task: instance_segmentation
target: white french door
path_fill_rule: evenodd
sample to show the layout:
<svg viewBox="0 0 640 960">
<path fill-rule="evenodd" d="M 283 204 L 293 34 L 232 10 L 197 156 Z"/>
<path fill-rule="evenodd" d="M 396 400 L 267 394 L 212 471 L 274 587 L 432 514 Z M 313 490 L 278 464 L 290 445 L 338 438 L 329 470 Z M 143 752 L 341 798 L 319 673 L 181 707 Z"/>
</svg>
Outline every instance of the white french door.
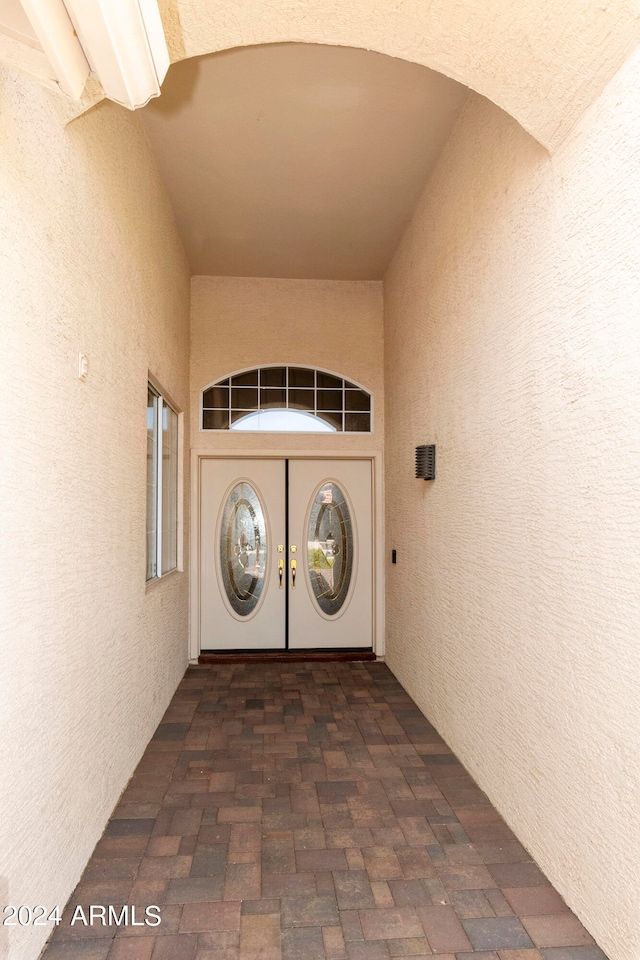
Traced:
<svg viewBox="0 0 640 960">
<path fill-rule="evenodd" d="M 203 459 L 201 463 L 201 493 L 200 568 L 201 645 L 203 649 L 277 649 L 283 647 L 286 630 L 286 573 L 285 569 L 286 501 L 286 460 L 224 459 Z"/>
<path fill-rule="evenodd" d="M 220 459 L 201 459 L 200 600 L 201 649 L 209 650 L 244 650 L 372 648 L 373 631 L 372 469 L 370 460 L 314 459 Z"/>
<path fill-rule="evenodd" d="M 371 462 L 360 460 L 292 460 L 289 464 L 289 528 L 291 547 L 297 546 L 299 554 L 295 589 L 291 578 L 289 596 L 289 648 L 372 647 L 372 517 Z M 290 554 L 290 567 L 295 554 Z"/>
</svg>

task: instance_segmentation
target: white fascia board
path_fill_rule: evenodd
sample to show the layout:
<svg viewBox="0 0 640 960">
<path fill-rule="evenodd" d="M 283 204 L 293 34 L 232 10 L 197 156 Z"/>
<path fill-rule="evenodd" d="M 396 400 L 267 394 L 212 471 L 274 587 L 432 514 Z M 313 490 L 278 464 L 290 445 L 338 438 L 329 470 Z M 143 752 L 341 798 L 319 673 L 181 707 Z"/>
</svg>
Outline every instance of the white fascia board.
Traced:
<svg viewBox="0 0 640 960">
<path fill-rule="evenodd" d="M 90 68 L 65 6 L 62 0 L 21 0 L 22 6 L 51 65 L 62 90 L 75 100 L 80 98 L 90 71 Z"/>
<path fill-rule="evenodd" d="M 170 62 L 160 14 L 156 0 L 67 0 L 77 26 L 84 50 L 105 91 L 108 98 L 132 110 L 142 107 L 153 97 L 158 96 Z"/>
</svg>

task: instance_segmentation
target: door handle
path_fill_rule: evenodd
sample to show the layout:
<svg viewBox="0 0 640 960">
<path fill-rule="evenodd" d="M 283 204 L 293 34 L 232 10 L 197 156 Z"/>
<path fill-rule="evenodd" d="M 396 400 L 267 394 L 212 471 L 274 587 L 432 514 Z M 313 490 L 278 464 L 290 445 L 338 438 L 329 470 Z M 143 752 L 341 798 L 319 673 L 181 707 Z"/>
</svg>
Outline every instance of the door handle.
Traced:
<svg viewBox="0 0 640 960">
<path fill-rule="evenodd" d="M 295 589 L 296 585 L 296 578 L 297 562 L 294 558 L 290 563 L 292 574 L 292 589 Z"/>
<path fill-rule="evenodd" d="M 278 562 L 279 587 L 279 589 L 283 589 L 283 581 L 284 563 L 284 559 L 279 559 Z"/>
</svg>

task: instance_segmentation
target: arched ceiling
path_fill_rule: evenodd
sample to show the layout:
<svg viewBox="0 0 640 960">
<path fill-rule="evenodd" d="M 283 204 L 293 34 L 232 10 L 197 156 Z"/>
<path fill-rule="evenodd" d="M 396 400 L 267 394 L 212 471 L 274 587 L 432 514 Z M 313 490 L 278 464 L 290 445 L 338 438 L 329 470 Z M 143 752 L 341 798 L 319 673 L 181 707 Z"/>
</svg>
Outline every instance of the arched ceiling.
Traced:
<svg viewBox="0 0 640 960">
<path fill-rule="evenodd" d="M 172 61 L 236 47 L 275 42 L 300 42 L 360 47 L 425 65 L 474 89 L 508 112 L 541 143 L 552 151 L 605 86 L 640 39 L 640 13 L 638 0 L 551 0 L 394 0 L 257 0 L 159 0 Z"/>
<path fill-rule="evenodd" d="M 359 49 L 309 44 L 273 44 L 234 49 L 173 64 L 164 83 L 162 97 L 151 101 L 141 112 L 171 201 L 193 274 L 316 279 L 380 280 L 408 224 L 417 201 L 449 135 L 467 93 L 467 88 L 422 66 Z"/>
</svg>

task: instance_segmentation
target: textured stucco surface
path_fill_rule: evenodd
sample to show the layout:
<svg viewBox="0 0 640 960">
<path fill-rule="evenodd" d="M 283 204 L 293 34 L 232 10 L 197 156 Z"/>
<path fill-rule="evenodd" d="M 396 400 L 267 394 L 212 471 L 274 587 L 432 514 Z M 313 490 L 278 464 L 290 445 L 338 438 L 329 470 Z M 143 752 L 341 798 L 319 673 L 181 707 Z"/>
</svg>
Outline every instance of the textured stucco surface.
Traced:
<svg viewBox="0 0 640 960">
<path fill-rule="evenodd" d="M 494 101 L 513 116 L 544 145 L 553 149 L 611 78 L 640 37 L 640 20 L 637 4 L 628 0 L 616 0 L 605 5 L 595 0 L 521 0 L 517 3 L 473 0 L 453 4 L 450 0 L 401 0 L 392 4 L 387 0 L 249 0 L 231 6 L 224 0 L 159 0 L 172 61 L 251 44 L 293 41 L 361 47 L 419 63 L 452 77 Z"/>
<path fill-rule="evenodd" d="M 382 283 L 375 281 L 335 281 L 209 277 L 194 277 L 192 281 L 191 314 L 191 446 L 200 450 L 232 449 L 307 450 L 329 451 L 344 450 L 374 451 L 382 449 L 384 433 Z M 200 391 L 208 384 L 240 369 L 278 363 L 319 367 L 357 381 L 373 394 L 374 434 L 255 434 L 232 431 L 216 432 L 200 430 Z"/>
<path fill-rule="evenodd" d="M 174 690 L 187 662 L 187 575 L 181 572 L 145 590 L 146 379 L 150 369 L 188 417 L 188 272 L 171 213 L 137 117 L 106 102 L 64 130 L 52 94 L 18 73 L 0 71 L 0 178 L 1 250 L 0 451 L 3 493 L 0 508 L 0 590 L 2 665 L 0 676 L 0 892 L 3 904 L 64 905 Z M 0 927 L 0 956 L 18 960 L 36 958 L 51 927 Z M 86 384 L 77 376 L 79 350 L 90 357 Z"/>
<path fill-rule="evenodd" d="M 640 954 L 638 867 L 640 852 L 640 643 L 640 493 L 640 340 L 638 334 L 640 219 L 640 56 L 630 59 L 552 159 L 507 116 L 477 95 L 469 100 L 385 279 L 387 546 L 398 550 L 398 565 L 387 567 L 387 662 L 484 789 L 612 960 L 636 960 Z M 412 478 L 414 446 L 427 442 L 437 443 L 437 480 L 429 484 Z"/>
</svg>

